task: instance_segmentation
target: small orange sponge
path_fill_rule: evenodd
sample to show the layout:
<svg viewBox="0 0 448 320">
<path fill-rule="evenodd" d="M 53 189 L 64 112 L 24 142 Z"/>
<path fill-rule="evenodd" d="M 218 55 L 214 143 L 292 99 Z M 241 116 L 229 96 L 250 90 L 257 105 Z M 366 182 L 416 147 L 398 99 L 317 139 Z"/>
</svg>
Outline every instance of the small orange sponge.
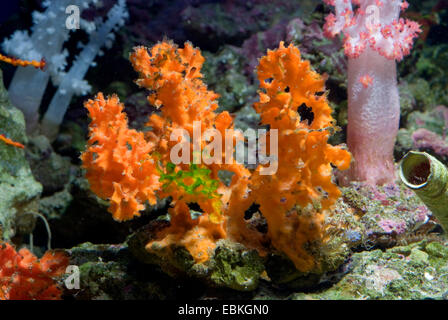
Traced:
<svg viewBox="0 0 448 320">
<path fill-rule="evenodd" d="M 122 221 L 131 219 L 139 215 L 139 211 L 144 209 L 144 203 L 147 199 L 151 205 L 156 203 L 155 190 L 159 189 L 158 175 L 155 162 L 150 155 L 152 144 L 146 141 L 143 133 L 129 128 L 126 116 L 123 110 L 123 106 L 116 95 L 104 100 L 103 93 L 99 93 L 95 100 L 89 100 L 84 104 L 90 113 L 91 123 L 89 127 L 90 133 L 87 150 L 81 156 L 83 166 L 87 171 L 86 176 L 89 181 L 92 191 L 102 198 L 110 199 L 110 205 L 109 209 L 115 220 Z"/>
<path fill-rule="evenodd" d="M 33 61 L 28 61 L 15 58 L 13 58 L 0 54 L 0 61 L 3 61 L 10 64 L 14 66 L 22 66 L 20 67 L 32 66 L 36 68 L 38 68 L 42 70 L 45 68 L 46 64 L 45 59 L 40 60 L 42 61 L 31 60 Z"/>
<path fill-rule="evenodd" d="M 69 261 L 68 257 L 62 252 L 46 252 L 44 256 L 39 260 L 27 249 L 22 249 L 17 252 L 9 243 L 2 243 L 0 246 L 0 300 L 57 300 L 61 298 L 61 292 L 53 278 L 61 276 L 65 271 Z"/>
</svg>

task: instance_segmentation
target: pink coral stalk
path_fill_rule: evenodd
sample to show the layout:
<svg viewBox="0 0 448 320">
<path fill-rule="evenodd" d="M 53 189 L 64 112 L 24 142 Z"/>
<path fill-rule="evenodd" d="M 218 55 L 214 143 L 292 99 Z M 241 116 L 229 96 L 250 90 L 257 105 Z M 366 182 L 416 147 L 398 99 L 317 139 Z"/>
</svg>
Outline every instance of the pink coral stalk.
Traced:
<svg viewBox="0 0 448 320">
<path fill-rule="evenodd" d="M 326 37 L 333 37 L 342 32 L 344 36 L 344 51 L 348 58 L 348 118 L 347 141 L 349 149 L 352 153 L 355 160 L 346 176 L 346 180 L 366 181 L 373 184 L 382 184 L 394 181 L 395 177 L 394 171 L 393 150 L 399 125 L 400 108 L 396 74 L 396 61 L 402 60 L 405 55 L 409 54 L 413 44 L 413 40 L 421 31 L 419 25 L 415 22 L 399 18 L 400 11 L 405 10 L 408 5 L 406 1 L 396 0 L 323 0 L 327 4 L 335 7 L 335 14 L 331 13 L 327 16 L 324 30 Z"/>
</svg>

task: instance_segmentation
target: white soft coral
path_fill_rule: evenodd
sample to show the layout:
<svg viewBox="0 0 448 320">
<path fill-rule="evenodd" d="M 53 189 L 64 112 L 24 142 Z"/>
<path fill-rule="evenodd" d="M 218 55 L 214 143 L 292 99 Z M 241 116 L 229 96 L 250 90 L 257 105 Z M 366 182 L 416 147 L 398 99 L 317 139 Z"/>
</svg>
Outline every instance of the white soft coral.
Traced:
<svg viewBox="0 0 448 320">
<path fill-rule="evenodd" d="M 47 0 L 42 2 L 43 12 L 35 11 L 32 15 L 34 25 L 31 29 L 32 32 L 18 30 L 10 38 L 3 41 L 2 47 L 5 52 L 12 56 L 27 60 L 39 60 L 43 58 L 47 61 L 45 72 L 30 68 L 19 68 L 13 78 L 8 91 L 11 100 L 24 114 L 26 119 L 28 132 L 34 131 L 37 127 L 39 116 L 39 108 L 50 77 L 53 83 L 58 89 L 51 103 L 45 119 L 51 119 L 54 126 L 58 127 L 73 95 L 86 94 L 91 90 L 89 84 L 83 79 L 88 69 L 92 65 L 95 58 L 100 52 L 101 47 L 110 45 L 111 39 L 108 35 L 122 25 L 128 16 L 125 0 L 117 0 L 117 4 L 110 10 L 107 21 L 98 25 L 94 23 L 80 19 L 80 27 L 90 35 L 90 41 L 83 49 L 78 57 L 74 59 L 64 47 L 64 43 L 68 40 L 70 31 L 66 26 L 66 21 L 69 15 L 66 11 L 67 6 L 77 6 L 80 12 L 90 6 L 99 4 L 98 0 Z M 66 67 L 71 64 L 69 71 Z M 69 64 L 67 60 L 74 60 Z M 57 108 L 53 106 L 57 104 Z"/>
</svg>

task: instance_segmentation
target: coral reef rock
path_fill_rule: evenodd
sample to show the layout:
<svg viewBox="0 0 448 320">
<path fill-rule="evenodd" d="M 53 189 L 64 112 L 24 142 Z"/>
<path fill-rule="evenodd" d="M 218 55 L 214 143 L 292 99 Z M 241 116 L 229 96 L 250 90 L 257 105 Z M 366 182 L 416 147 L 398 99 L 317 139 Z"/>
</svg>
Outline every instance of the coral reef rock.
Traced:
<svg viewBox="0 0 448 320">
<path fill-rule="evenodd" d="M 41 184 L 36 181 L 26 160 L 25 155 L 23 150 L 14 146 L 6 144 L 0 140 L 0 238 L 7 239 L 15 235 L 28 234 L 34 229 L 35 218 L 31 213 L 37 213 L 38 199 L 42 190 Z M 23 114 L 16 108 L 11 103 L 8 97 L 7 92 L 3 85 L 3 76 L 0 69 L 0 133 L 8 138 L 22 143 L 26 142 L 25 125 Z"/>
<path fill-rule="evenodd" d="M 161 247 L 159 251 L 154 249 L 150 252 L 145 250 L 145 246 L 157 232 L 168 226 L 167 221 L 157 220 L 142 228 L 130 237 L 128 242 L 130 250 L 139 260 L 145 263 L 158 265 L 164 272 L 175 278 L 183 278 L 188 277 L 201 279 L 208 285 L 212 287 L 225 287 L 241 291 L 250 291 L 255 289 L 258 285 L 259 279 L 261 274 L 264 269 L 263 260 L 256 251 L 247 249 L 243 245 L 226 240 L 219 240 L 209 260 L 204 263 L 196 263 L 190 253 L 183 247 L 173 245 L 169 247 Z"/>
<path fill-rule="evenodd" d="M 429 242 L 425 240 L 411 245 L 394 247 L 385 251 L 378 250 L 360 252 L 353 255 L 351 261 L 351 272 L 345 275 L 341 281 L 329 289 L 321 292 L 308 294 L 302 293 L 293 294 L 292 299 L 323 299 L 327 300 L 348 299 L 387 299 L 391 300 L 400 299 L 448 299 L 448 283 L 446 279 L 448 268 L 447 260 L 448 256 L 448 247 L 446 242 Z"/>
</svg>

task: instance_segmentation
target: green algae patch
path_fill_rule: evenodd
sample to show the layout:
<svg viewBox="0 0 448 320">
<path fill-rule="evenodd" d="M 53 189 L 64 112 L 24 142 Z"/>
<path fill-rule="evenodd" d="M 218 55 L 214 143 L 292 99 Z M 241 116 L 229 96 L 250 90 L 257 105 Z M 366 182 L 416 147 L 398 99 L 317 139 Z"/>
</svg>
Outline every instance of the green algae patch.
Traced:
<svg viewBox="0 0 448 320">
<path fill-rule="evenodd" d="M 429 243 L 426 247 L 426 252 L 428 252 L 433 259 L 442 258 L 447 259 L 448 262 L 448 247 L 443 245 L 443 244 L 436 242 L 431 242 L 433 243 Z"/>
<path fill-rule="evenodd" d="M 212 262 L 213 264 L 210 279 L 219 286 L 223 286 L 242 291 L 247 291 L 254 290 L 258 285 L 260 275 L 264 269 L 263 261 L 255 250 L 247 250 L 242 244 L 233 243 L 229 241 L 222 240 L 218 242 Z"/>
</svg>

